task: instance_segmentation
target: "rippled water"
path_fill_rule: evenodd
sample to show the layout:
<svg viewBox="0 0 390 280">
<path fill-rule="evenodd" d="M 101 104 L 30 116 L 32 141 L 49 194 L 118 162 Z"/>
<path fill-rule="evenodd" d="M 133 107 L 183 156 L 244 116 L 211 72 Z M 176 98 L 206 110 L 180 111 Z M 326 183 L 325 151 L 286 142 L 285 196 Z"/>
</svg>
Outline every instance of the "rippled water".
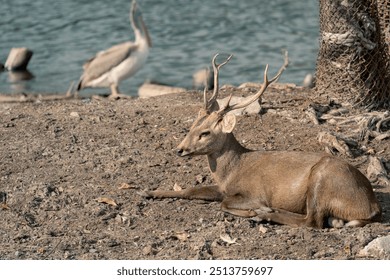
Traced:
<svg viewBox="0 0 390 280">
<path fill-rule="evenodd" d="M 134 95 L 141 84 L 147 79 L 189 88 L 192 84 L 191 77 L 193 72 L 208 65 L 213 54 L 217 52 L 233 52 L 235 56 L 221 72 L 221 84 L 227 83 L 236 85 L 249 81 L 260 81 L 265 63 L 270 63 L 270 73 L 274 74 L 283 62 L 281 50 L 288 49 L 291 63 L 288 69 L 283 75 L 281 82 L 291 82 L 300 84 L 306 74 L 314 71 L 318 47 L 318 2 L 311 0 L 275 0 L 269 1 L 257 0 L 199 0 L 195 1 L 185 0 L 137 0 L 153 40 L 153 47 L 145 67 L 134 76 L 120 85 L 121 92 Z M 130 0 L 33 0 L 0 0 L 0 62 L 4 63 L 12 47 L 27 47 L 35 52 L 28 67 L 35 78 L 29 81 L 18 83 L 11 82 L 10 74 L 6 72 L 0 73 L 0 92 L 7 93 L 18 91 L 51 93 L 66 91 L 71 81 L 78 79 L 82 71 L 82 63 L 99 51 L 121 42 L 135 39 L 129 23 Z M 93 89 L 92 92 L 108 92 L 107 89 Z"/>
</svg>

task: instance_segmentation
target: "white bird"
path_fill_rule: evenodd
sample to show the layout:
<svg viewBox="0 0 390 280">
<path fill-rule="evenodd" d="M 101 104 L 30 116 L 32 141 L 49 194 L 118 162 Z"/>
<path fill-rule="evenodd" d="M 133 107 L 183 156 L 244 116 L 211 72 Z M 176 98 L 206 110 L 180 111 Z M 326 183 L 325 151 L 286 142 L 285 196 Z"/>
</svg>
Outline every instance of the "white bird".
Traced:
<svg viewBox="0 0 390 280">
<path fill-rule="evenodd" d="M 130 12 L 130 22 L 135 34 L 135 42 L 130 41 L 115 45 L 108 49 L 97 53 L 94 57 L 87 61 L 83 66 L 84 71 L 80 78 L 77 88 L 78 91 L 84 88 L 93 87 L 111 87 L 111 93 L 110 98 L 116 98 L 120 96 L 118 87 L 120 82 L 134 75 L 145 63 L 149 53 L 149 50 L 152 45 L 148 30 L 143 20 L 141 11 L 139 9 L 135 0 L 133 0 Z"/>
</svg>

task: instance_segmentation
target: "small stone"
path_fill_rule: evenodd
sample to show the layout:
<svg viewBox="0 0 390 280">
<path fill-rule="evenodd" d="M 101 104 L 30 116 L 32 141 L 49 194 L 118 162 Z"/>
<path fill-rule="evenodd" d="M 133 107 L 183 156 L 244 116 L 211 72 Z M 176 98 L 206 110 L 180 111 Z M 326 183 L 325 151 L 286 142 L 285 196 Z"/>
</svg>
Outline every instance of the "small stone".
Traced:
<svg viewBox="0 0 390 280">
<path fill-rule="evenodd" d="M 153 251 L 153 249 L 151 245 L 148 245 L 144 247 L 142 251 L 143 255 L 150 255 Z"/>
<path fill-rule="evenodd" d="M 181 191 L 182 189 L 182 187 L 176 183 L 175 183 L 173 187 L 173 190 L 176 191 Z"/>
<path fill-rule="evenodd" d="M 73 112 L 70 113 L 70 116 L 74 118 L 80 118 L 80 116 L 78 112 L 73 111 Z"/>
<path fill-rule="evenodd" d="M 264 234 L 269 230 L 267 228 L 262 225 L 260 225 L 259 228 L 259 232 Z"/>
<path fill-rule="evenodd" d="M 285 231 L 281 229 L 277 229 L 276 228 L 275 233 L 279 235 L 279 234 L 283 234 L 284 232 Z"/>
<path fill-rule="evenodd" d="M 202 184 L 206 179 L 205 176 L 201 175 L 197 175 L 195 179 L 196 179 L 196 183 L 198 184 Z"/>
</svg>

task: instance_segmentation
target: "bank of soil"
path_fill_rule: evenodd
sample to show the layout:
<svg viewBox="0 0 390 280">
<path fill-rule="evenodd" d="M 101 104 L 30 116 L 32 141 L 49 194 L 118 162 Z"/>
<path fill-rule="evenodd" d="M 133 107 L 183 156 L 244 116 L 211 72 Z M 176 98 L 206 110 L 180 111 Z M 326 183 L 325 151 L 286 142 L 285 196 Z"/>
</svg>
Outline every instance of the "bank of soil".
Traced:
<svg viewBox="0 0 390 280">
<path fill-rule="evenodd" d="M 0 259 L 356 259 L 373 257 L 359 255 L 360 250 L 375 238 L 390 234 L 390 186 L 381 181 L 373 182 L 375 191 L 383 209 L 383 223 L 374 223 L 361 228 L 324 229 L 296 228 L 237 217 L 221 212 L 219 203 L 174 199 L 156 200 L 144 198 L 137 193 L 146 189 L 173 189 L 175 185 L 184 188 L 195 188 L 203 184 L 212 184 L 205 157 L 181 158 L 175 155 L 175 148 L 187 133 L 201 105 L 202 97 L 197 91 L 146 99 L 117 100 L 91 99 L 25 103 L 0 103 L 0 155 Z M 317 136 L 322 131 L 343 133 L 349 130 L 325 121 L 315 125 L 306 112 L 315 97 L 307 90 L 293 87 L 268 90 L 263 100 L 262 114 L 239 117 L 235 132 L 237 139 L 247 147 L 255 149 L 274 150 L 324 151 L 324 146 L 319 144 Z M 370 139 L 364 143 L 359 142 L 352 157 L 344 154 L 336 154 L 354 164 L 366 175 L 370 156 L 378 156 L 389 169 L 390 155 L 389 140 L 375 141 Z M 233 91 L 238 95 L 252 93 L 253 88 L 223 90 L 224 96 Z M 326 105 L 334 104 L 330 97 L 322 97 L 317 103 Z M 357 115 L 363 112 L 349 107 L 345 115 Z"/>
</svg>

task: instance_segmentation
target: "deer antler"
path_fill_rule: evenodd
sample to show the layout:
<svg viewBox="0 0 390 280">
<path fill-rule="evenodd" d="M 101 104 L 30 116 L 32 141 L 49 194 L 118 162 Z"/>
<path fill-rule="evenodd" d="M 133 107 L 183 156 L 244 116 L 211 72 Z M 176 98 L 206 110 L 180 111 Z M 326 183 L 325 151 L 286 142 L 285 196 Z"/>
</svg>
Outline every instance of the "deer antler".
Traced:
<svg viewBox="0 0 390 280">
<path fill-rule="evenodd" d="M 257 93 L 251 96 L 246 100 L 243 101 L 243 102 L 231 105 L 228 103 L 230 103 L 231 95 L 227 103 L 224 107 L 219 110 L 219 113 L 225 114 L 230 111 L 243 108 L 249 105 L 260 98 L 270 84 L 278 80 L 283 72 L 286 68 L 287 67 L 289 62 L 288 57 L 288 53 L 289 52 L 285 51 L 284 63 L 275 76 L 270 80 L 268 80 L 267 71 L 268 73 L 268 64 L 266 65 L 264 73 L 264 81 L 261 88 L 260 89 Z"/>
<path fill-rule="evenodd" d="M 219 55 L 219 53 L 213 56 L 212 63 L 214 74 L 214 87 L 213 94 L 209 100 L 207 100 L 207 88 L 204 89 L 204 97 L 205 109 L 209 111 L 214 111 L 216 107 L 215 108 L 216 101 L 218 97 L 219 85 L 219 72 L 220 68 L 226 64 L 233 57 L 232 53 L 223 63 L 219 64 L 216 63 L 216 60 Z"/>
</svg>

